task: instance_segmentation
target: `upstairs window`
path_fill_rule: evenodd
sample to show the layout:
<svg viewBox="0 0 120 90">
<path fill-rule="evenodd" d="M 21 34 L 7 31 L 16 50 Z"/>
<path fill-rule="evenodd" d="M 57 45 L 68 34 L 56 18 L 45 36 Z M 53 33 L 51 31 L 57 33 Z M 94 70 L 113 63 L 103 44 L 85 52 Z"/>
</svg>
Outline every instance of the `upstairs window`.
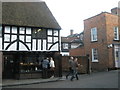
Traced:
<svg viewBox="0 0 120 90">
<path fill-rule="evenodd" d="M 35 39 L 46 39 L 47 37 L 47 30 L 46 29 L 34 28 L 33 30 L 32 37 Z"/>
<path fill-rule="evenodd" d="M 0 24 L 0 37 L 2 37 L 2 26 Z"/>
<path fill-rule="evenodd" d="M 119 40 L 119 31 L 118 27 L 114 27 L 114 40 Z"/>
<path fill-rule="evenodd" d="M 93 48 L 92 51 L 92 62 L 98 62 L 98 50 L 95 48 Z"/>
<path fill-rule="evenodd" d="M 97 28 L 92 28 L 91 31 L 91 40 L 92 42 L 97 41 Z"/>
</svg>

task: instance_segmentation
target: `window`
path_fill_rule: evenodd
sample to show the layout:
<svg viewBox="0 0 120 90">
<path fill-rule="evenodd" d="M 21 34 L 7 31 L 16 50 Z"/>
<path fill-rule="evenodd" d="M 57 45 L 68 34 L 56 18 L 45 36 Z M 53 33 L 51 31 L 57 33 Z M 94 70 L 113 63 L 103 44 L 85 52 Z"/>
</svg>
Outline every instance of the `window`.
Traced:
<svg viewBox="0 0 120 90">
<path fill-rule="evenodd" d="M 52 29 L 48 29 L 48 35 L 52 35 Z"/>
<path fill-rule="evenodd" d="M 68 43 L 63 43 L 63 49 L 68 49 Z"/>
<path fill-rule="evenodd" d="M 17 34 L 17 27 L 12 27 L 12 33 Z"/>
<path fill-rule="evenodd" d="M 98 62 L 98 52 L 96 48 L 93 48 L 92 51 L 92 62 Z"/>
<path fill-rule="evenodd" d="M 97 41 L 97 28 L 92 28 L 91 31 L 91 41 Z"/>
<path fill-rule="evenodd" d="M 54 30 L 54 36 L 58 36 L 58 30 Z"/>
<path fill-rule="evenodd" d="M 2 26 L 0 24 L 0 37 L 2 37 Z"/>
<path fill-rule="evenodd" d="M 26 28 L 26 34 L 31 34 L 31 28 Z"/>
<path fill-rule="evenodd" d="M 114 40 L 119 40 L 119 31 L 118 27 L 114 27 Z"/>
<path fill-rule="evenodd" d="M 20 34 L 25 34 L 25 28 L 24 27 L 20 27 L 20 31 L 19 29 Z"/>
<path fill-rule="evenodd" d="M 46 39 L 47 38 L 47 34 L 46 29 L 34 28 L 33 31 L 32 37 L 36 39 Z"/>
<path fill-rule="evenodd" d="M 5 33 L 10 33 L 10 26 L 5 26 Z"/>
</svg>

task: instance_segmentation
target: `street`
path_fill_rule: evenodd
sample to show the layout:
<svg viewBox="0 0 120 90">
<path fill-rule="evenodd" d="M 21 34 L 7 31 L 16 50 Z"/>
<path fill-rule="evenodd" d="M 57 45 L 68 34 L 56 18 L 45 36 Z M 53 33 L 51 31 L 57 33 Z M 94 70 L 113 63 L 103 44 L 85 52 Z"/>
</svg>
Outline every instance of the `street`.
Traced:
<svg viewBox="0 0 120 90">
<path fill-rule="evenodd" d="M 101 72 L 93 73 L 89 75 L 85 74 L 81 75 L 79 75 L 79 80 L 75 80 L 75 79 L 72 81 L 70 81 L 70 78 L 66 79 L 65 78 L 64 76 L 63 78 L 64 80 L 59 81 L 55 82 L 43 83 L 28 85 L 13 86 L 9 87 L 3 87 L 6 88 L 118 88 L 118 71 L 116 70 L 112 71 L 106 72 Z"/>
</svg>

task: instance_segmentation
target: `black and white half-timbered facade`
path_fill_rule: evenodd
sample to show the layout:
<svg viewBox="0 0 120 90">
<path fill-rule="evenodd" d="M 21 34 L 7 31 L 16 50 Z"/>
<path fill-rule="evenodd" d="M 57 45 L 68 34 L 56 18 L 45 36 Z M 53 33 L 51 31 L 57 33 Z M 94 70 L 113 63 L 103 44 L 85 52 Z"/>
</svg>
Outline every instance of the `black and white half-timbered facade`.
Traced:
<svg viewBox="0 0 120 90">
<path fill-rule="evenodd" d="M 60 61 L 58 60 L 60 55 L 58 54 L 60 51 L 60 40 L 59 42 L 60 34 L 60 30 L 61 28 L 52 14 L 43 0 L 38 2 L 2 2 L 2 24 L 0 27 L 0 51 L 3 57 L 2 59 L 3 63 L 3 71 L 2 69 L 3 74 L 3 78 L 36 78 L 43 77 L 39 75 L 41 70 L 40 68 L 41 60 L 46 57 L 52 57 L 57 60 L 54 62 L 58 65 Z M 56 70 L 57 74 L 59 74 L 59 71 L 61 70 Z M 60 69 L 60 67 L 56 68 L 59 69 Z"/>
<path fill-rule="evenodd" d="M 14 51 L 59 51 L 59 32 L 58 30 L 50 29 L 43 28 L 33 27 L 16 26 L 7 25 L 2 25 L 1 28 L 1 30 L 3 34 L 0 35 L 2 35 L 1 40 L 2 45 L 0 46 L 1 50 L 9 51 L 13 50 Z"/>
</svg>

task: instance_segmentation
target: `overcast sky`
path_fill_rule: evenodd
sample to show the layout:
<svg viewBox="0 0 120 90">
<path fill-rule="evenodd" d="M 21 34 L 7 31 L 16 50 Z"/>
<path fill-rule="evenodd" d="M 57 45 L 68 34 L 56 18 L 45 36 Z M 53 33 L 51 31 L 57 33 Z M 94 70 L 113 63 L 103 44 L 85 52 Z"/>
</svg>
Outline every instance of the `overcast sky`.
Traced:
<svg viewBox="0 0 120 90">
<path fill-rule="evenodd" d="M 102 12 L 111 12 L 110 10 L 115 7 L 118 7 L 118 3 L 120 0 L 42 0 L 45 1 L 47 5 L 51 11 L 58 22 L 62 29 L 61 32 L 61 36 L 66 36 L 70 34 L 70 29 L 73 29 L 74 31 L 74 33 L 79 33 L 83 31 L 84 30 L 84 26 L 83 21 L 84 20 L 91 17 L 96 15 Z"/>
</svg>

